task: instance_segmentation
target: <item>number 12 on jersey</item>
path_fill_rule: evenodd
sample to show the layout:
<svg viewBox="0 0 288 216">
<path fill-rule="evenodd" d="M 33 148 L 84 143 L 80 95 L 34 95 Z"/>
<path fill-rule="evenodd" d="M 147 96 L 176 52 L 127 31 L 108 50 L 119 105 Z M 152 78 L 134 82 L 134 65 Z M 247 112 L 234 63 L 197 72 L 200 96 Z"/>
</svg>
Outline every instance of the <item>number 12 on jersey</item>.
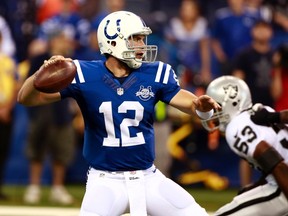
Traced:
<svg viewBox="0 0 288 216">
<path fill-rule="evenodd" d="M 131 146 L 144 144 L 145 140 L 142 132 L 138 132 L 135 137 L 131 137 L 129 129 L 132 126 L 137 127 L 143 118 L 144 111 L 144 107 L 137 101 L 125 101 L 118 107 L 118 111 L 117 115 L 123 113 L 127 113 L 128 110 L 132 110 L 135 111 L 135 118 L 124 118 L 119 126 L 121 135 L 122 147 L 126 147 Z M 100 105 L 99 110 L 100 113 L 103 113 L 104 117 L 106 131 L 108 136 L 104 138 L 103 142 L 103 146 L 112 147 L 120 147 L 120 138 L 117 138 L 115 132 L 115 127 L 113 119 L 112 102 L 111 101 L 107 102 L 104 102 Z"/>
</svg>

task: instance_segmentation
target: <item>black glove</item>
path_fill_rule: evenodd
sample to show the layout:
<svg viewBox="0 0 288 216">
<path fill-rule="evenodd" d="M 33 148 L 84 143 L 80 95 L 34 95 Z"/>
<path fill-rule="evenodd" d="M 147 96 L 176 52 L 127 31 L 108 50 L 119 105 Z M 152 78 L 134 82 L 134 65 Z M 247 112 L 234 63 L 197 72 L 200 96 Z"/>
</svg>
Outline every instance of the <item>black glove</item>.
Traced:
<svg viewBox="0 0 288 216">
<path fill-rule="evenodd" d="M 280 123 L 280 113 L 278 112 L 270 112 L 268 111 L 264 108 L 260 109 L 259 109 L 252 115 L 251 116 L 251 120 L 256 124 L 266 126 L 270 126 L 272 124 L 276 123 Z"/>
</svg>

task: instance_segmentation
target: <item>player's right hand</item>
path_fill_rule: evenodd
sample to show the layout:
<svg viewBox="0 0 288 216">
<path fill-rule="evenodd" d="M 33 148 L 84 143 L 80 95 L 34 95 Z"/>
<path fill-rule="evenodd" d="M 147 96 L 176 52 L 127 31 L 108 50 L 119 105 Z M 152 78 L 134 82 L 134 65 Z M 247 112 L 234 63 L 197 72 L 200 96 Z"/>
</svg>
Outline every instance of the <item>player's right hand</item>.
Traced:
<svg viewBox="0 0 288 216">
<path fill-rule="evenodd" d="M 263 108 L 256 110 L 252 116 L 251 114 L 251 119 L 253 122 L 253 123 L 264 126 L 268 126 L 272 123 L 269 122 L 267 117 L 269 113 L 265 108 Z"/>
<path fill-rule="evenodd" d="M 256 124 L 264 126 L 270 126 L 273 124 L 281 123 L 280 122 L 280 113 L 278 112 L 269 111 L 261 104 L 257 104 L 253 106 L 254 115 L 253 113 L 251 116 L 251 120 Z"/>
</svg>

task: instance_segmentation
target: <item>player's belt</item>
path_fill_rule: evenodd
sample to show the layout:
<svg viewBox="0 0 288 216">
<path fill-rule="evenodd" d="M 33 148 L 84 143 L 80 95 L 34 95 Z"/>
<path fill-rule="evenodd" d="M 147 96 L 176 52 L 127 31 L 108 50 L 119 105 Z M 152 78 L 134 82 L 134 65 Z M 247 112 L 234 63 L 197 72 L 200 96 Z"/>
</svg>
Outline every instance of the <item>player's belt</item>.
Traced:
<svg viewBox="0 0 288 216">
<path fill-rule="evenodd" d="M 89 173 L 93 173 L 98 175 L 100 177 L 112 178 L 117 179 L 125 179 L 125 173 L 130 173 L 132 174 L 136 172 L 138 170 L 126 171 L 110 171 L 98 170 L 90 166 Z M 151 167 L 145 170 L 140 170 L 143 172 L 144 176 L 151 174 L 156 172 L 157 168 L 156 169 L 155 165 L 152 165 Z"/>
</svg>

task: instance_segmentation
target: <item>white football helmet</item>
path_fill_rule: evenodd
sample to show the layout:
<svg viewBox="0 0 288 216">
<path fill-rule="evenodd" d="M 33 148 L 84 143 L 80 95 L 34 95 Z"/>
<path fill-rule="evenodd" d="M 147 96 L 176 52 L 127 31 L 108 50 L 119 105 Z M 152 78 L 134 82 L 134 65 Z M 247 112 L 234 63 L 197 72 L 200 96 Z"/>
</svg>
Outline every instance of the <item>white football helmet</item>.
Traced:
<svg viewBox="0 0 288 216">
<path fill-rule="evenodd" d="M 151 29 L 145 25 L 144 21 L 138 16 L 133 13 L 126 11 L 118 11 L 110 14 L 105 17 L 101 22 L 98 29 L 97 33 L 98 41 L 100 49 L 101 54 L 107 54 L 111 55 L 124 62 L 131 68 L 138 69 L 142 64 L 142 62 L 151 62 L 155 61 L 157 54 L 157 45 L 147 45 L 147 36 L 152 33 Z M 133 46 L 133 43 L 131 43 L 131 39 L 135 35 L 141 35 L 146 36 L 145 45 L 141 46 Z M 137 51 L 143 53 L 142 58 L 136 58 Z"/>
<path fill-rule="evenodd" d="M 241 113 L 241 112 L 252 108 L 252 103 L 251 94 L 249 88 L 246 83 L 242 80 L 236 77 L 232 76 L 222 76 L 217 78 L 210 83 L 206 90 L 206 94 L 213 98 L 215 101 L 221 105 L 222 109 L 221 111 L 216 111 L 210 119 L 206 120 L 202 120 L 202 124 L 206 130 L 211 131 L 218 129 L 222 132 L 225 132 L 226 127 L 233 117 Z"/>
</svg>

